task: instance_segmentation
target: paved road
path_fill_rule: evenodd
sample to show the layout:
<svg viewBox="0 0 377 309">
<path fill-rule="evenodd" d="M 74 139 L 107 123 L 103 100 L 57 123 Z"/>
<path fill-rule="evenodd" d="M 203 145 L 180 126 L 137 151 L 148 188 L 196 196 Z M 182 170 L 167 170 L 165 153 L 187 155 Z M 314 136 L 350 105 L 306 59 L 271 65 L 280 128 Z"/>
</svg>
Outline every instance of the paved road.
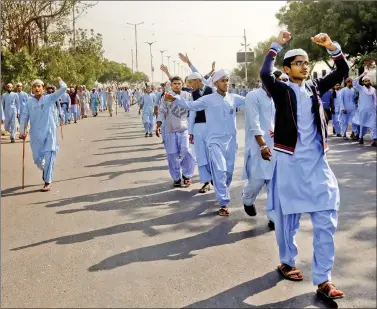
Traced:
<svg viewBox="0 0 377 309">
<path fill-rule="evenodd" d="M 38 193 L 41 183 L 40 171 L 32 164 L 30 148 L 27 148 L 25 193 L 20 190 L 22 143 L 3 144 L 1 148 L 2 168 L 1 238 L 2 266 L 2 307 L 249 307 L 289 308 L 333 307 L 337 304 L 317 300 L 311 283 L 312 229 L 308 216 L 304 215 L 297 239 L 299 247 L 298 265 L 304 271 L 305 281 L 298 283 L 282 280 L 274 269 L 279 262 L 274 234 L 267 227 L 264 206 L 265 194 L 257 202 L 258 216 L 252 219 L 244 214 L 240 198 L 243 183 L 240 179 L 243 157 L 244 132 L 242 114 L 238 116 L 240 149 L 232 189 L 231 217 L 225 218 L 214 214 L 217 208 L 213 191 L 203 195 L 196 194 L 200 187 L 197 176 L 191 188 L 173 189 L 167 168 L 164 150 L 158 137 L 145 138 L 141 122 L 134 106 L 129 115 L 123 112 L 110 119 L 104 112 L 98 118 L 89 118 L 64 128 L 64 135 L 57 161 L 52 192 Z M 329 160 L 339 182 L 341 194 L 341 206 L 338 231 L 336 235 L 336 257 L 333 281 L 346 292 L 347 298 L 337 301 L 338 307 L 376 307 L 376 151 L 368 146 L 331 138 Z"/>
</svg>

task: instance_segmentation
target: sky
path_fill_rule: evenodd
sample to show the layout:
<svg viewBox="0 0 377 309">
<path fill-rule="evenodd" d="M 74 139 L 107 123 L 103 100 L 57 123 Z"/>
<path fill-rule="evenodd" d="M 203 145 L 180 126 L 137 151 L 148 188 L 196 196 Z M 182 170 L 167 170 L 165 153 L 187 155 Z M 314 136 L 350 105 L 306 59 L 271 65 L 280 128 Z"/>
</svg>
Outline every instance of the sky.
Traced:
<svg viewBox="0 0 377 309">
<path fill-rule="evenodd" d="M 281 29 L 275 16 L 281 7 L 285 5 L 287 1 L 179 1 L 175 2 L 165 1 L 99 1 L 97 5 L 89 9 L 87 13 L 79 18 L 76 23 L 77 28 L 91 29 L 103 35 L 104 56 L 108 59 L 127 64 L 131 69 L 132 65 L 132 54 L 133 49 L 134 69 L 136 71 L 135 41 L 134 26 L 126 24 L 145 22 L 137 27 L 138 45 L 138 70 L 145 73 L 151 78 L 151 71 L 149 47 L 145 42 L 155 42 L 152 46 L 154 73 L 154 81 L 161 81 L 161 72 L 159 68 L 162 62 L 160 50 L 165 50 L 163 62 L 168 66 L 168 60 L 165 56 L 170 56 L 170 71 L 174 75 L 173 60 L 177 70 L 177 62 L 186 67 L 178 58 L 178 52 L 187 53 L 193 63 L 203 75 L 210 71 L 212 61 L 216 61 L 216 69 L 223 68 L 230 71 L 237 67 L 236 54 L 242 48 L 244 29 L 246 30 L 247 43 L 252 49 L 261 41 L 268 39 L 271 35 L 277 35 Z"/>
</svg>

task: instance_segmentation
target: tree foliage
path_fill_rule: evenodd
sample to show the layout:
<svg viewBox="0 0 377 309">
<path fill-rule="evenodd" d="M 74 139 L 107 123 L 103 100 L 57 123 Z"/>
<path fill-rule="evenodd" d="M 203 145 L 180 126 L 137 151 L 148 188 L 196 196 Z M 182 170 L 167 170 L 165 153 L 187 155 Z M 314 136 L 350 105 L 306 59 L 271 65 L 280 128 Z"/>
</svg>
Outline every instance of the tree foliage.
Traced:
<svg viewBox="0 0 377 309">
<path fill-rule="evenodd" d="M 103 83 L 116 83 L 148 81 L 148 77 L 140 72 L 133 74 L 127 65 L 108 60 L 103 57 L 103 48 L 102 35 L 91 30 L 83 29 L 76 30 L 76 36 L 75 47 L 73 44 L 71 26 L 66 23 L 71 20 L 68 16 L 74 8 L 78 17 L 89 7 L 93 5 L 82 1 L 72 0 L 55 1 L 51 0 L 33 0 L 25 1 L 3 0 L 1 9 L 2 33 L 1 41 L 2 45 L 1 60 L 2 71 L 1 78 L 2 84 L 20 81 L 27 85 L 35 78 L 41 78 L 46 84 L 53 82 L 57 75 L 69 84 L 75 85 L 84 84 L 91 88 L 97 80 Z"/>
<path fill-rule="evenodd" d="M 377 2 L 369 1 L 348 2 L 346 1 L 322 1 L 291 1 L 276 14 L 280 25 L 285 25 L 292 34 L 292 39 L 288 44 L 288 48 L 302 48 L 306 50 L 311 60 L 326 60 L 328 56 L 327 52 L 322 48 L 311 42 L 310 38 L 315 35 L 321 32 L 328 33 L 332 40 L 339 42 L 346 56 L 358 66 L 362 66 L 365 59 L 370 58 L 376 59 L 377 53 Z"/>
</svg>

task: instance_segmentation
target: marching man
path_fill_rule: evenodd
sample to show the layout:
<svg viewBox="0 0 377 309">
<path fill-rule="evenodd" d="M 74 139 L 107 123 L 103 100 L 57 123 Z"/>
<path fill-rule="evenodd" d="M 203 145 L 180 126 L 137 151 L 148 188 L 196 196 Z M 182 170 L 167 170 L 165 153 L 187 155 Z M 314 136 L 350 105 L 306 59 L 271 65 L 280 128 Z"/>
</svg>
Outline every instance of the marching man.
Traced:
<svg viewBox="0 0 377 309">
<path fill-rule="evenodd" d="M 34 163 L 43 171 L 42 176 L 44 182 L 44 186 L 40 191 L 45 192 L 50 191 L 55 160 L 56 160 L 56 154 L 59 148 L 58 141 L 55 118 L 56 112 L 56 101 L 67 91 L 67 86 L 58 76 L 57 80 L 61 88 L 54 93 L 43 95 L 44 89 L 44 83 L 40 80 L 33 81 L 32 86 L 32 93 L 25 106 L 21 115 L 20 126 L 21 127 L 20 131 L 24 133 L 20 137 L 24 140 L 27 136 L 27 132 L 25 129 L 30 119 L 30 142 Z"/>
</svg>

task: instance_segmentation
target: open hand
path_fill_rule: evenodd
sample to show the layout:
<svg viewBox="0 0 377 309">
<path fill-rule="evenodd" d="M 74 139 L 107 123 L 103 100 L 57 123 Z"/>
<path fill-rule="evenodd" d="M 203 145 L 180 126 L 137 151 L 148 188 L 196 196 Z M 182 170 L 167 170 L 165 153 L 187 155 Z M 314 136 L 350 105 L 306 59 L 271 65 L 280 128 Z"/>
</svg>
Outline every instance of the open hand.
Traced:
<svg viewBox="0 0 377 309">
<path fill-rule="evenodd" d="M 166 66 L 162 64 L 160 67 L 160 68 L 164 73 L 168 73 L 168 69 L 167 66 Z"/>
<path fill-rule="evenodd" d="M 280 31 L 280 32 L 277 39 L 276 38 L 276 42 L 281 45 L 282 45 L 288 42 L 291 38 L 291 33 L 287 31 Z"/>
<path fill-rule="evenodd" d="M 212 71 L 215 71 L 216 61 L 213 61 L 212 66 Z"/>
<path fill-rule="evenodd" d="M 186 55 L 184 55 L 181 53 L 178 54 L 178 55 L 181 61 L 188 64 L 189 62 L 189 58 L 186 52 Z"/>
</svg>

